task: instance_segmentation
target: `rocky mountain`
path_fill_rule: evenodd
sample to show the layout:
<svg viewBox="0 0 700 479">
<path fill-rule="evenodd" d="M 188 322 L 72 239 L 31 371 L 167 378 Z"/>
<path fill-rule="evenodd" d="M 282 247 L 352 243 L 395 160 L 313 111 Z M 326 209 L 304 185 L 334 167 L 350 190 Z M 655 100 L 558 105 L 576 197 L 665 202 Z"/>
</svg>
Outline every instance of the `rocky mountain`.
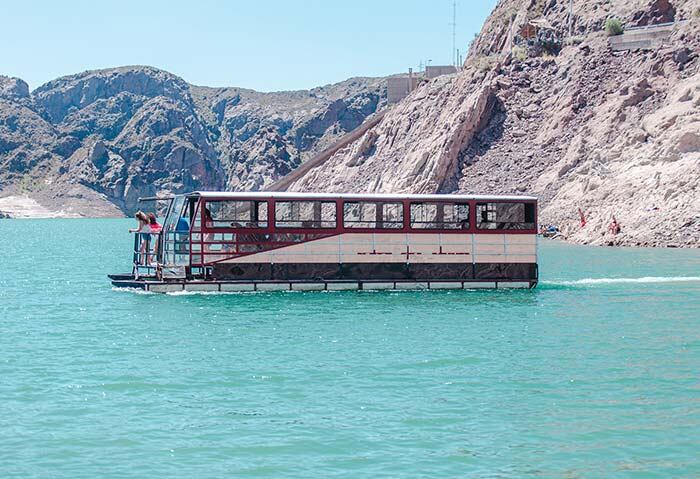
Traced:
<svg viewBox="0 0 700 479">
<path fill-rule="evenodd" d="M 572 0 L 573 16 L 569 16 L 569 0 L 500 0 L 473 43 L 462 71 L 453 76 L 435 79 L 416 90 L 355 143 L 347 147 L 294 183 L 289 190 L 433 193 L 448 192 L 534 194 L 541 199 L 540 222 L 556 224 L 571 241 L 600 244 L 700 246 L 700 5 L 695 0 Z M 661 46 L 613 52 L 605 32 L 606 20 L 618 19 L 626 28 L 675 21 L 670 37 Z M 514 44 L 515 35 L 533 21 L 556 39 L 544 48 Z M 622 233 L 615 235 L 605 232 L 613 214 L 622 225 Z M 588 224 L 580 227 L 578 209 L 583 211 Z"/>
<path fill-rule="evenodd" d="M 191 85 L 175 75 L 150 67 L 139 66 L 90 71 L 57 79 L 30 92 L 26 83 L 19 79 L 0 76 L 0 197 L 23 195 L 50 210 L 68 215 L 113 215 L 134 210 L 137 197 L 200 189 L 260 189 L 280 178 L 346 133 L 352 130 L 386 104 L 386 85 L 383 79 L 357 78 L 307 91 L 264 93 L 238 88 L 210 88 Z"/>
</svg>

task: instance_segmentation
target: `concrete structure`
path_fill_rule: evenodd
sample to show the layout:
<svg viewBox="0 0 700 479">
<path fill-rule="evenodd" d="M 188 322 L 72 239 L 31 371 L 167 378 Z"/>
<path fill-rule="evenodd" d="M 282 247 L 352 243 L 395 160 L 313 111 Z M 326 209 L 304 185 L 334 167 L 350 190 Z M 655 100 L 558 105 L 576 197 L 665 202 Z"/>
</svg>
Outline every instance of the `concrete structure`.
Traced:
<svg viewBox="0 0 700 479">
<path fill-rule="evenodd" d="M 458 71 L 456 67 L 451 65 L 427 65 L 424 72 L 414 74 L 410 69 L 408 75 L 395 76 L 387 78 L 387 100 L 389 104 L 394 104 L 399 102 L 419 86 L 422 81 L 428 80 L 449 74 L 453 74 Z"/>
<path fill-rule="evenodd" d="M 412 91 L 416 89 L 418 85 L 420 77 L 410 74 L 406 76 L 401 76 L 389 77 L 387 80 L 387 100 L 389 104 L 397 103 L 407 96 Z"/>
<path fill-rule="evenodd" d="M 676 23 L 661 24 L 639 27 L 635 27 L 627 28 L 623 34 L 615 36 L 609 38 L 609 45 L 613 51 L 620 51 L 640 49 L 646 49 L 650 50 L 659 48 L 670 36 Z"/>
<path fill-rule="evenodd" d="M 425 72 L 425 78 L 430 79 L 445 75 L 457 73 L 457 68 L 452 65 L 427 65 Z"/>
</svg>

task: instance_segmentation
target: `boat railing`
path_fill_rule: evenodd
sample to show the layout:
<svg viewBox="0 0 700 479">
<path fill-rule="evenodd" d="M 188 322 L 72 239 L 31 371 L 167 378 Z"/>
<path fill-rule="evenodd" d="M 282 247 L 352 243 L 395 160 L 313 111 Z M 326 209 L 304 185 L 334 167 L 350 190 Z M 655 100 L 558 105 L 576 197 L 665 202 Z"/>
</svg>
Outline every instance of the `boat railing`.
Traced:
<svg viewBox="0 0 700 479">
<path fill-rule="evenodd" d="M 162 263 L 169 266 L 182 266 L 189 265 L 190 243 L 190 235 L 189 231 L 182 231 L 174 230 L 162 232 L 161 241 L 161 245 L 163 253 L 160 258 Z"/>
<path fill-rule="evenodd" d="M 134 232 L 133 262 L 133 272 L 136 277 L 154 275 L 156 268 L 157 260 L 159 252 L 160 237 L 160 233 L 148 233 Z"/>
</svg>

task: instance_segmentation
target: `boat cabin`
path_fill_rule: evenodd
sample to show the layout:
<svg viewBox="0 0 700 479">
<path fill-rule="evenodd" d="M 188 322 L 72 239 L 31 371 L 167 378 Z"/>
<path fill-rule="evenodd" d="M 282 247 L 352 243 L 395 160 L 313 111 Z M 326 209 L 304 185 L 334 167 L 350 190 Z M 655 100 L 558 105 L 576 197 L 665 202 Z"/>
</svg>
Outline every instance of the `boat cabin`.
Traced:
<svg viewBox="0 0 700 479">
<path fill-rule="evenodd" d="M 212 192 L 195 192 L 166 198 L 169 203 L 161 234 L 145 239 L 151 243 L 144 248 L 142 234 L 135 237 L 132 274 L 111 276 L 114 285 L 166 292 L 183 290 L 206 291 L 389 289 L 439 289 L 511 287 L 531 288 L 537 284 L 537 201 L 535 197 L 511 196 L 352 194 L 269 192 L 241 193 Z"/>
</svg>

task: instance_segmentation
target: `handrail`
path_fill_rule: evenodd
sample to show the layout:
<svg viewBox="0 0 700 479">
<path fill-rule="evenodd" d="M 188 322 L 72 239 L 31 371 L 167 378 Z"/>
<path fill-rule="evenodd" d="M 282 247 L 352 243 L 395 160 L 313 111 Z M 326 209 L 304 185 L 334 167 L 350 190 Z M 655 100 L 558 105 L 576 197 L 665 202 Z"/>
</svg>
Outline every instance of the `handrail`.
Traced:
<svg viewBox="0 0 700 479">
<path fill-rule="evenodd" d="M 149 233 L 134 231 L 134 243 L 132 259 L 133 267 L 133 272 L 135 276 L 139 275 L 141 269 L 144 269 L 148 272 L 157 268 L 157 261 L 155 264 L 150 258 L 156 259 L 160 252 L 160 239 L 161 233 Z M 150 247 L 154 245 L 153 249 Z"/>
<path fill-rule="evenodd" d="M 673 26 L 678 24 L 682 24 L 687 22 L 687 20 L 677 20 L 679 21 L 668 22 L 656 24 L 631 27 L 627 27 L 623 30 L 626 32 L 631 31 L 642 30 L 646 30 L 661 27 Z"/>
<path fill-rule="evenodd" d="M 152 197 L 138 197 L 137 202 L 161 201 L 166 201 L 174 199 L 176 197 L 173 195 L 169 196 L 163 197 L 154 196 Z"/>
</svg>

